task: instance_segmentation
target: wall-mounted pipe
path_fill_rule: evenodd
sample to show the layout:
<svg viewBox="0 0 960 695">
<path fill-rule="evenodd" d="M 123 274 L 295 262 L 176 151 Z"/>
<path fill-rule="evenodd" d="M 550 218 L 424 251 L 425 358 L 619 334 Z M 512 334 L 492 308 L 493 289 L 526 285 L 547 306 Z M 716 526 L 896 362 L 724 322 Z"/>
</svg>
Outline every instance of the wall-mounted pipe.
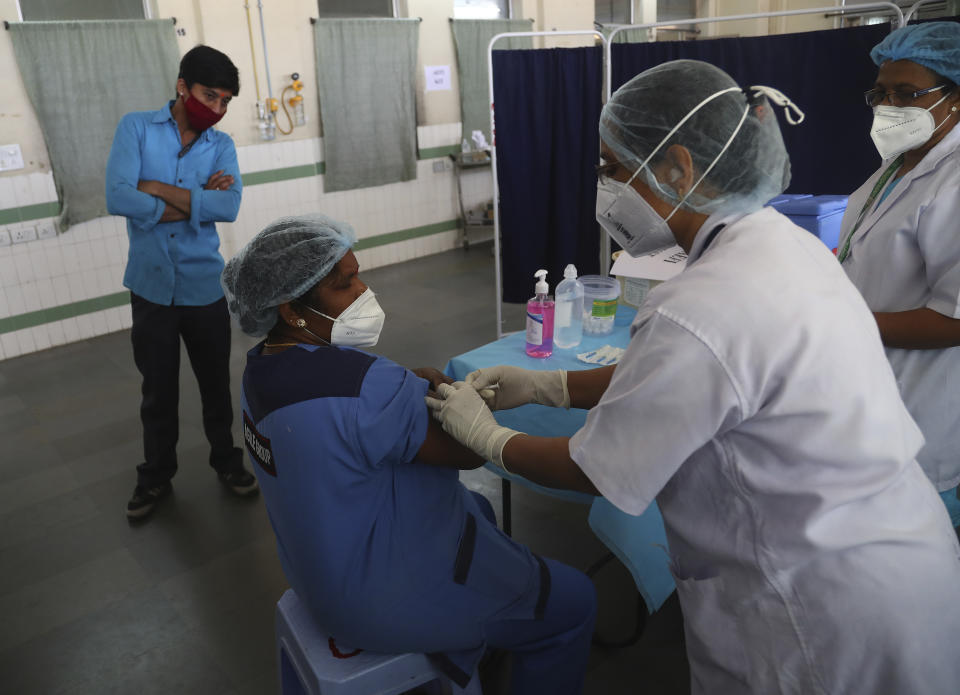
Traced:
<svg viewBox="0 0 960 695">
<path fill-rule="evenodd" d="M 262 41 L 263 47 L 265 68 L 267 84 L 268 96 L 272 103 L 273 97 L 268 55 L 268 51 L 263 18 L 263 5 L 262 0 L 258 0 L 257 4 L 258 8 Z"/>
<path fill-rule="evenodd" d="M 253 67 L 253 72 L 255 84 L 256 98 L 258 105 L 261 101 L 261 97 L 258 73 L 257 64 L 255 54 L 255 49 L 249 3 L 245 0 L 244 5 L 245 10 L 251 56 Z"/>
</svg>

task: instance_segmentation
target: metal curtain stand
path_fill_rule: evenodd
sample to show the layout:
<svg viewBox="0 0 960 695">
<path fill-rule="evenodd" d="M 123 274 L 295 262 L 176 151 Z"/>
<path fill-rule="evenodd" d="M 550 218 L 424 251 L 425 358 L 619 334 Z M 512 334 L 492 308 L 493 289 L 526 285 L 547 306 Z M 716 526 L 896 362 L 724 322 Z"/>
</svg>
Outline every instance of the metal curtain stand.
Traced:
<svg viewBox="0 0 960 695">
<path fill-rule="evenodd" d="M 933 2 L 939 2 L 943 0 L 919 0 L 913 4 L 908 11 L 903 20 L 903 26 L 904 26 L 913 19 L 915 15 L 919 18 L 919 10 L 921 6 Z"/>
<path fill-rule="evenodd" d="M 495 267 L 495 298 L 497 339 L 504 337 L 501 300 L 502 288 L 502 273 L 500 247 L 499 190 L 497 168 L 497 145 L 494 103 L 494 88 L 492 58 L 494 44 L 504 38 L 541 37 L 574 36 L 596 36 L 607 46 L 607 39 L 598 30 L 579 30 L 575 31 L 508 32 L 495 35 L 489 43 L 487 52 L 490 113 L 491 151 L 491 158 L 493 182 L 494 228 L 493 232 Z M 609 268 L 602 263 L 605 255 L 609 263 L 609 242 L 604 234 L 601 239 L 601 269 Z M 510 485 L 507 480 L 504 485 Z M 609 55 L 608 50 L 604 55 Z"/>
<path fill-rule="evenodd" d="M 494 44 L 504 38 L 571 36 L 597 36 L 606 45 L 607 40 L 600 31 L 592 30 L 583 31 L 547 32 L 509 32 L 495 35 L 488 45 L 488 74 L 490 113 L 491 151 L 491 163 L 493 182 L 494 228 L 493 232 L 495 265 L 495 296 L 497 339 L 503 338 L 501 295 L 502 291 L 502 273 L 500 251 L 499 186 L 498 187 L 496 132 L 493 90 L 493 76 L 492 55 Z M 510 479 L 501 478 L 502 526 L 507 536 L 512 534 L 512 491 Z M 601 245 L 601 255 L 608 255 L 609 243 L 604 236 Z"/>
<path fill-rule="evenodd" d="M 847 14 L 844 7 L 831 6 L 825 7 L 723 16 L 676 20 L 630 25 L 618 25 L 611 33 L 609 39 L 605 44 L 606 56 L 605 62 L 607 71 L 606 76 L 607 80 L 606 91 L 608 100 L 612 92 L 612 77 L 611 73 L 612 59 L 611 46 L 617 34 L 625 30 L 634 29 L 648 29 L 662 27 L 676 27 L 721 22 L 816 14 Z M 850 7 L 850 14 L 862 14 L 866 10 L 888 10 L 896 19 L 894 30 L 906 25 L 902 9 L 893 2 L 876 2 L 859 4 Z M 911 14 L 920 3 L 930 0 L 920 0 L 910 11 Z"/>
<path fill-rule="evenodd" d="M 660 27 L 674 28 L 709 23 L 816 14 L 846 14 L 845 7 L 830 6 L 825 7 L 723 16 L 614 26 L 610 36 L 606 38 L 599 30 L 509 32 L 496 35 L 490 41 L 487 51 L 491 138 L 491 159 L 493 183 L 495 282 L 495 298 L 497 339 L 504 337 L 501 300 L 502 286 L 502 272 L 500 252 L 499 184 L 497 170 L 497 155 L 493 85 L 492 53 L 496 42 L 505 38 L 574 36 L 596 36 L 601 40 L 604 50 L 605 87 L 604 102 L 612 95 L 612 44 L 619 33 L 632 29 L 654 29 Z M 856 14 L 861 14 L 866 10 L 885 10 L 894 17 L 894 29 L 906 25 L 902 9 L 893 2 L 876 2 L 855 5 Z M 607 275 L 610 267 L 609 240 L 606 235 L 601 235 L 601 252 L 600 265 L 602 274 Z M 916 11 L 919 5 L 933 0 L 919 0 L 908 13 L 908 18 Z M 849 14 L 855 13 L 852 6 Z"/>
</svg>

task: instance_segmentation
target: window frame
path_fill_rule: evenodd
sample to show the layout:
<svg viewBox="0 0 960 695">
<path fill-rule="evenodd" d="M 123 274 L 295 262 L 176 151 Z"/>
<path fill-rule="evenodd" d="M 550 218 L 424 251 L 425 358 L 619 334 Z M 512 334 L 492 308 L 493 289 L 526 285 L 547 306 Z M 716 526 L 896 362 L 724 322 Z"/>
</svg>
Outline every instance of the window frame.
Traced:
<svg viewBox="0 0 960 695">
<path fill-rule="evenodd" d="M 596 19 L 597 13 L 597 4 L 598 0 L 594 0 L 594 9 L 595 23 L 605 26 L 628 25 L 634 24 L 634 0 L 627 0 L 626 5 L 626 16 L 622 22 L 615 19 L 608 22 L 601 22 Z M 613 0 L 609 0 L 611 5 Z"/>
<path fill-rule="evenodd" d="M 143 19 L 152 19 L 155 17 L 154 6 L 154 0 L 141 0 L 140 4 L 141 4 L 143 12 Z M 15 0 L 15 5 L 19 22 L 34 20 L 24 20 L 23 10 L 21 6 L 22 0 Z M 50 21 L 79 21 L 76 17 L 66 17 Z"/>
<path fill-rule="evenodd" d="M 385 15 L 371 15 L 367 14 L 359 15 L 355 15 L 356 18 L 388 18 L 395 19 L 400 17 L 399 0 L 383 0 L 389 3 L 391 14 Z M 321 7 L 321 0 L 317 0 L 317 10 L 319 19 L 330 19 L 347 18 L 351 16 L 345 16 L 340 14 L 333 16 L 324 13 Z"/>
<path fill-rule="evenodd" d="M 499 17 L 498 19 L 512 19 L 514 15 L 513 8 L 513 0 L 496 0 L 501 4 L 505 6 L 506 16 Z M 457 17 L 457 0 L 454 0 L 453 7 L 453 19 L 469 19 L 465 17 Z"/>
</svg>

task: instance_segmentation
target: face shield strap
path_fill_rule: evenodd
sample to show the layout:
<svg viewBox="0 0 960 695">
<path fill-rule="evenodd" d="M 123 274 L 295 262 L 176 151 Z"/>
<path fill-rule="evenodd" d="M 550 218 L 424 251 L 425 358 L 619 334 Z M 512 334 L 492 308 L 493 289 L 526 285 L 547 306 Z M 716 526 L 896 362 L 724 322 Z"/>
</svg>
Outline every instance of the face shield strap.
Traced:
<svg viewBox="0 0 960 695">
<path fill-rule="evenodd" d="M 710 165 L 696 182 L 677 204 L 666 219 L 668 221 L 706 177 L 722 157 L 740 131 L 749 113 L 751 107 L 748 103 L 743 112 L 739 122 L 719 153 Z"/>
<path fill-rule="evenodd" d="M 797 125 L 803 122 L 805 115 L 796 104 L 780 91 L 771 87 L 760 85 L 755 85 L 748 88 L 754 92 L 754 98 L 760 100 L 765 97 L 774 104 L 783 107 L 785 116 L 789 124 L 793 125 Z M 751 106 L 755 105 L 748 96 L 748 102 Z"/>
<path fill-rule="evenodd" d="M 705 98 L 690 111 L 684 118 L 679 121 L 654 149 L 641 164 L 626 183 L 628 186 L 633 180 L 648 164 L 654 156 L 673 135 L 701 108 L 714 99 L 722 95 L 730 92 L 741 91 L 740 87 L 732 87 L 717 92 Z"/>
<path fill-rule="evenodd" d="M 634 172 L 611 203 L 611 207 L 641 171 L 647 168 L 648 164 L 655 155 L 686 122 L 699 110 L 714 99 L 728 93 L 742 91 L 740 87 L 730 87 L 712 94 L 705 98 L 684 116 L 668 133 Z M 666 219 L 670 219 L 682 203 L 695 190 L 696 185 L 691 188 Z M 738 131 L 743 122 L 743 117 L 734 134 Z M 723 150 L 725 151 L 732 140 L 732 136 Z M 702 182 L 703 177 L 697 183 Z"/>
<path fill-rule="evenodd" d="M 694 185 L 680 201 L 671 213 L 666 219 L 669 220 L 672 216 L 706 177 L 712 169 L 718 163 L 741 129 L 751 109 L 762 104 L 765 98 L 784 108 L 786 119 L 792 125 L 796 125 L 804 121 L 805 115 L 785 94 L 774 88 L 759 85 L 750 87 L 752 94 L 746 90 L 742 90 L 747 97 L 747 105 L 738 124 L 720 152 Z"/>
<path fill-rule="evenodd" d="M 761 105 L 765 98 L 777 105 L 783 107 L 786 119 L 792 125 L 797 125 L 803 122 L 805 115 L 794 102 L 777 89 L 762 85 L 754 85 L 747 89 L 732 87 L 711 94 L 694 107 L 688 114 L 675 125 L 634 172 L 614 200 L 615 201 L 649 163 L 656 154 L 685 123 L 699 110 L 714 99 L 728 93 L 739 92 L 744 94 L 747 104 L 736 127 L 717 156 L 688 192 L 683 196 L 665 220 L 669 220 L 706 177 L 730 146 L 742 127 L 751 109 Z"/>
<path fill-rule="evenodd" d="M 742 91 L 747 100 L 748 106 L 755 107 L 761 105 L 763 102 L 763 94 L 759 92 L 751 92 L 749 88 L 744 88 L 740 91 Z"/>
</svg>

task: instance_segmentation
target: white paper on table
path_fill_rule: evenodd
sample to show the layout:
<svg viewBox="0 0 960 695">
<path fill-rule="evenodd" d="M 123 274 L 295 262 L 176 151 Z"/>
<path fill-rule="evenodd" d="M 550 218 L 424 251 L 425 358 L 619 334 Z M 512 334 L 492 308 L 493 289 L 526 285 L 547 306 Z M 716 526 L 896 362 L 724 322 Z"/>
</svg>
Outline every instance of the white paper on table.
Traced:
<svg viewBox="0 0 960 695">
<path fill-rule="evenodd" d="M 666 281 L 680 273 L 686 266 L 687 255 L 679 245 L 655 253 L 635 258 L 625 252 L 621 253 L 613 265 L 610 272 L 614 275 L 660 281 Z"/>
</svg>

